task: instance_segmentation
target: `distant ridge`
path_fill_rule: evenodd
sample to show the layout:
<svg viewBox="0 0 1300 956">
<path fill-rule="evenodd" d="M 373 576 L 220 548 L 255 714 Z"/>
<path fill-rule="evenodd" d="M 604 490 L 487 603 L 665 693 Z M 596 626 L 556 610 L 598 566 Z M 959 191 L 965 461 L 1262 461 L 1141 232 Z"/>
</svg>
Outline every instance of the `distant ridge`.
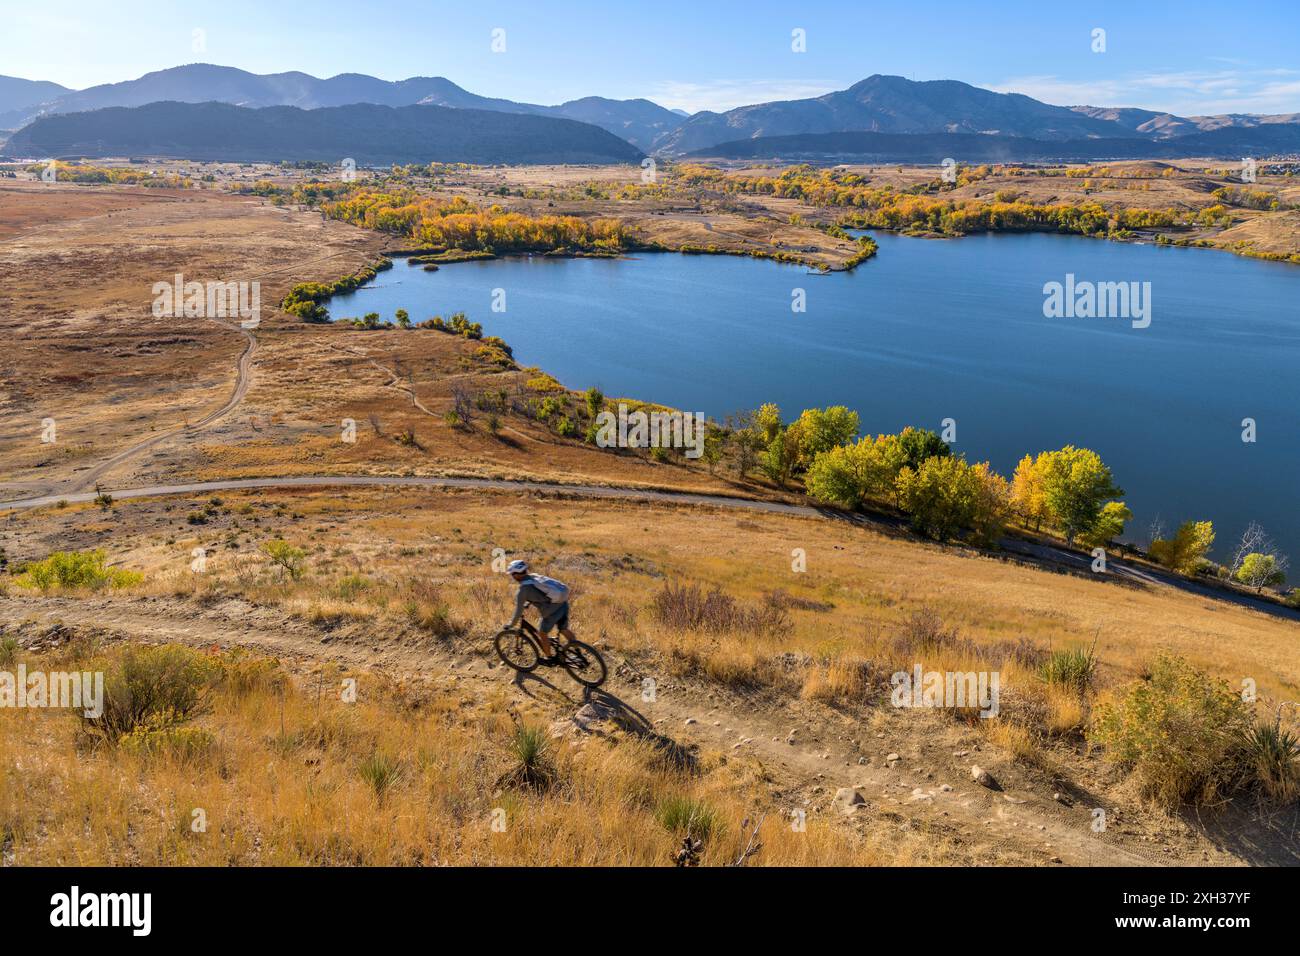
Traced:
<svg viewBox="0 0 1300 956">
<path fill-rule="evenodd" d="M 867 132 L 844 132 L 751 138 L 710 146 L 689 154 L 688 158 L 761 159 L 826 162 L 887 162 L 937 164 L 950 157 L 964 163 L 1053 162 L 1175 158 L 1192 156 L 1237 159 L 1245 155 L 1262 156 L 1300 151 L 1300 123 L 1242 128 L 1225 128 L 1163 140 L 1137 138 L 1103 138 L 1051 141 L 1009 136 L 972 134 L 894 134 Z"/>
<path fill-rule="evenodd" d="M 699 154 L 706 149 L 747 139 L 857 132 L 888 134 L 970 134 L 1053 141 L 1119 138 L 1161 140 L 1185 137 L 1222 128 L 1254 128 L 1295 125 L 1300 116 L 1289 114 L 1274 116 L 1231 115 L 1207 117 L 1183 117 L 1141 109 L 1053 106 L 1020 94 L 992 92 L 954 80 L 913 81 L 897 76 L 873 75 L 844 90 L 818 97 L 745 106 L 722 113 L 700 112 L 656 141 L 656 151 L 670 155 Z"/>
<path fill-rule="evenodd" d="M 208 64 L 191 64 L 148 73 L 136 79 L 71 92 L 53 83 L 54 93 L 8 106 L 0 94 L 0 128 L 7 124 L 15 128 L 42 116 L 115 107 L 131 107 L 166 101 L 193 103 L 218 102 L 250 107 L 287 106 L 312 109 L 363 103 L 388 106 L 428 105 L 547 116 L 591 122 L 647 151 L 655 138 L 680 124 L 684 117 L 642 98 L 623 101 L 592 96 L 551 107 L 481 96 L 469 92 L 444 77 L 417 77 L 391 82 L 363 74 L 347 73 L 324 79 L 300 72 L 259 75 L 235 68 Z"/>
<path fill-rule="evenodd" d="M 196 160 L 251 162 L 308 161 L 338 163 L 349 157 L 364 165 L 447 162 L 486 164 L 597 163 L 635 163 L 644 156 L 639 149 L 601 128 L 569 119 L 435 106 L 392 107 L 362 104 L 306 110 L 293 107 L 245 108 L 222 103 L 161 102 L 133 108 L 116 108 L 44 117 L 17 132 L 4 147 L 8 155 L 18 157 L 56 157 L 155 156 Z"/>
</svg>

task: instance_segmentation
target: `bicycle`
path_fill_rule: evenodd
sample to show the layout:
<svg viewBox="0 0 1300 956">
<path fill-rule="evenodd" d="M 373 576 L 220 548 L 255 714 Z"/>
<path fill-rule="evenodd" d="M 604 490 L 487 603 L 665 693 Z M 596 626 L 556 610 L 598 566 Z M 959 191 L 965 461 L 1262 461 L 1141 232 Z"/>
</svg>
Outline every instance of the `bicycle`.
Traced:
<svg viewBox="0 0 1300 956">
<path fill-rule="evenodd" d="M 553 660 L 565 669 L 574 680 L 588 688 L 595 688 L 603 683 L 607 675 L 605 662 L 598 651 L 583 642 L 567 639 L 557 633 L 551 639 L 555 654 Z M 494 642 L 495 649 L 504 663 L 520 673 L 531 673 L 542 663 L 543 659 L 537 630 L 525 617 L 518 627 L 503 630 L 496 635 Z"/>
</svg>

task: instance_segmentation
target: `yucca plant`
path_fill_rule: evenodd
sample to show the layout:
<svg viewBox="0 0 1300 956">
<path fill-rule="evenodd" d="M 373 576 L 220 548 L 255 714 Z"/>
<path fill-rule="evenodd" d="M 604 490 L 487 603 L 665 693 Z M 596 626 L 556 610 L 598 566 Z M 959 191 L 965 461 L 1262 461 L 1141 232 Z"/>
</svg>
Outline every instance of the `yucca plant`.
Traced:
<svg viewBox="0 0 1300 956">
<path fill-rule="evenodd" d="M 390 789 L 399 781 L 402 775 L 402 768 L 400 762 L 389 754 L 376 750 L 361 763 L 360 770 L 361 776 L 370 786 L 381 803 Z"/>
<path fill-rule="evenodd" d="M 554 783 L 558 775 L 552 758 L 550 741 L 541 727 L 522 725 L 516 727 L 508 748 L 517 764 L 501 778 L 501 784 L 524 787 L 539 791 L 547 789 Z"/>
<path fill-rule="evenodd" d="M 1046 683 L 1076 691 L 1081 694 L 1086 693 L 1092 686 L 1095 680 L 1098 662 L 1093 648 L 1074 648 L 1053 651 L 1041 667 L 1040 675 Z"/>
<path fill-rule="evenodd" d="M 666 830 L 692 840 L 706 841 L 721 829 L 720 819 L 713 807 L 692 797 L 679 795 L 672 795 L 661 801 L 656 810 L 656 819 Z"/>
<path fill-rule="evenodd" d="M 1282 728 L 1280 716 L 1271 723 L 1263 722 L 1255 724 L 1245 735 L 1245 748 L 1249 764 L 1253 769 L 1255 779 L 1268 797 L 1283 803 L 1288 803 L 1300 796 L 1300 737 L 1288 729 Z"/>
</svg>

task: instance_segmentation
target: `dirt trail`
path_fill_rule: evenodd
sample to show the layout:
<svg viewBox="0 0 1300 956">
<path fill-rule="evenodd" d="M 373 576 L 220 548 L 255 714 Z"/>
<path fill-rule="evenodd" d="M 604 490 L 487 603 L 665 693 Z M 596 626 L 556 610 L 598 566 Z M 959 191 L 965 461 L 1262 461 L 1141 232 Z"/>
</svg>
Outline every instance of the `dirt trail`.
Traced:
<svg viewBox="0 0 1300 956">
<path fill-rule="evenodd" d="M 707 493 L 609 485 L 585 485 L 554 482 L 431 476 L 324 475 L 220 480 L 109 490 L 115 500 L 174 495 L 188 495 L 262 488 L 400 487 L 472 489 L 557 494 L 579 497 L 643 501 L 662 504 L 697 505 L 844 521 L 862 526 L 898 526 L 901 522 L 881 516 L 870 517 L 829 508 Z M 1300 620 L 1300 612 L 1271 601 L 1207 586 L 1196 581 L 1111 557 L 1107 564 L 1108 580 L 1151 587 L 1169 587 L 1212 600 L 1222 601 L 1290 620 Z M 1003 551 L 1027 563 L 1041 567 L 1087 573 L 1092 556 L 1058 547 L 1007 537 L 998 542 Z M 93 501 L 94 493 L 80 492 L 0 501 L 0 509 L 21 509 Z"/>
<path fill-rule="evenodd" d="M 826 803 L 840 787 L 856 787 L 867 802 L 862 812 L 877 811 L 891 821 L 944 834 L 973 849 L 1013 862 L 1127 866 L 1174 865 L 1181 861 L 1168 856 L 1158 859 L 1117 835 L 1092 833 L 1090 809 L 1080 806 L 1065 807 L 1028 790 L 991 791 L 971 782 L 968 767 L 974 757 L 955 758 L 946 767 L 918 768 L 911 759 L 882 760 L 889 746 L 908 754 L 914 741 L 869 738 L 861 749 L 850 746 L 844 716 L 803 707 L 796 718 L 798 730 L 790 744 L 790 713 L 727 697 L 715 688 L 663 676 L 663 691 L 651 702 L 641 701 L 641 677 L 616 651 L 604 648 L 611 674 L 605 688 L 585 700 L 618 712 L 622 724 L 630 720 L 683 746 L 698 745 L 759 759 L 775 782 L 811 798 L 798 801 L 811 812 L 841 813 Z M 415 645 L 410 641 L 361 632 L 333 637 L 306 624 L 235 601 L 206 610 L 165 597 L 122 602 L 103 599 L 35 598 L 5 601 L 0 607 L 0 624 L 12 626 L 25 622 L 88 628 L 133 640 L 244 647 L 304 663 L 329 662 L 396 673 L 452 675 L 487 689 L 513 685 L 515 693 L 538 700 L 559 722 L 570 720 L 585 701 L 580 687 L 559 672 L 513 677 L 490 653 L 486 636 L 459 650 Z M 585 732 L 581 720 L 573 722 L 572 733 Z M 873 753 L 863 765 L 859 754 Z"/>
</svg>

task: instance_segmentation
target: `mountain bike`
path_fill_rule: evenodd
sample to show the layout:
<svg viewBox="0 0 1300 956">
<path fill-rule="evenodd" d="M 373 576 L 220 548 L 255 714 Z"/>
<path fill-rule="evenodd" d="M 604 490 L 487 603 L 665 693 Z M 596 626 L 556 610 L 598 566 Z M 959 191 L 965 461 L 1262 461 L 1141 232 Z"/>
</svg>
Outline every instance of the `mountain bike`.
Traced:
<svg viewBox="0 0 1300 956">
<path fill-rule="evenodd" d="M 566 639 L 558 633 L 550 637 L 555 653 L 550 660 L 543 658 L 537 630 L 527 619 L 522 619 L 518 627 L 506 629 L 497 634 L 494 641 L 495 649 L 504 663 L 519 672 L 530 673 L 544 662 L 552 663 L 563 667 L 575 681 L 589 688 L 599 687 L 606 679 L 606 666 L 602 657 L 594 648 L 580 641 Z"/>
</svg>

